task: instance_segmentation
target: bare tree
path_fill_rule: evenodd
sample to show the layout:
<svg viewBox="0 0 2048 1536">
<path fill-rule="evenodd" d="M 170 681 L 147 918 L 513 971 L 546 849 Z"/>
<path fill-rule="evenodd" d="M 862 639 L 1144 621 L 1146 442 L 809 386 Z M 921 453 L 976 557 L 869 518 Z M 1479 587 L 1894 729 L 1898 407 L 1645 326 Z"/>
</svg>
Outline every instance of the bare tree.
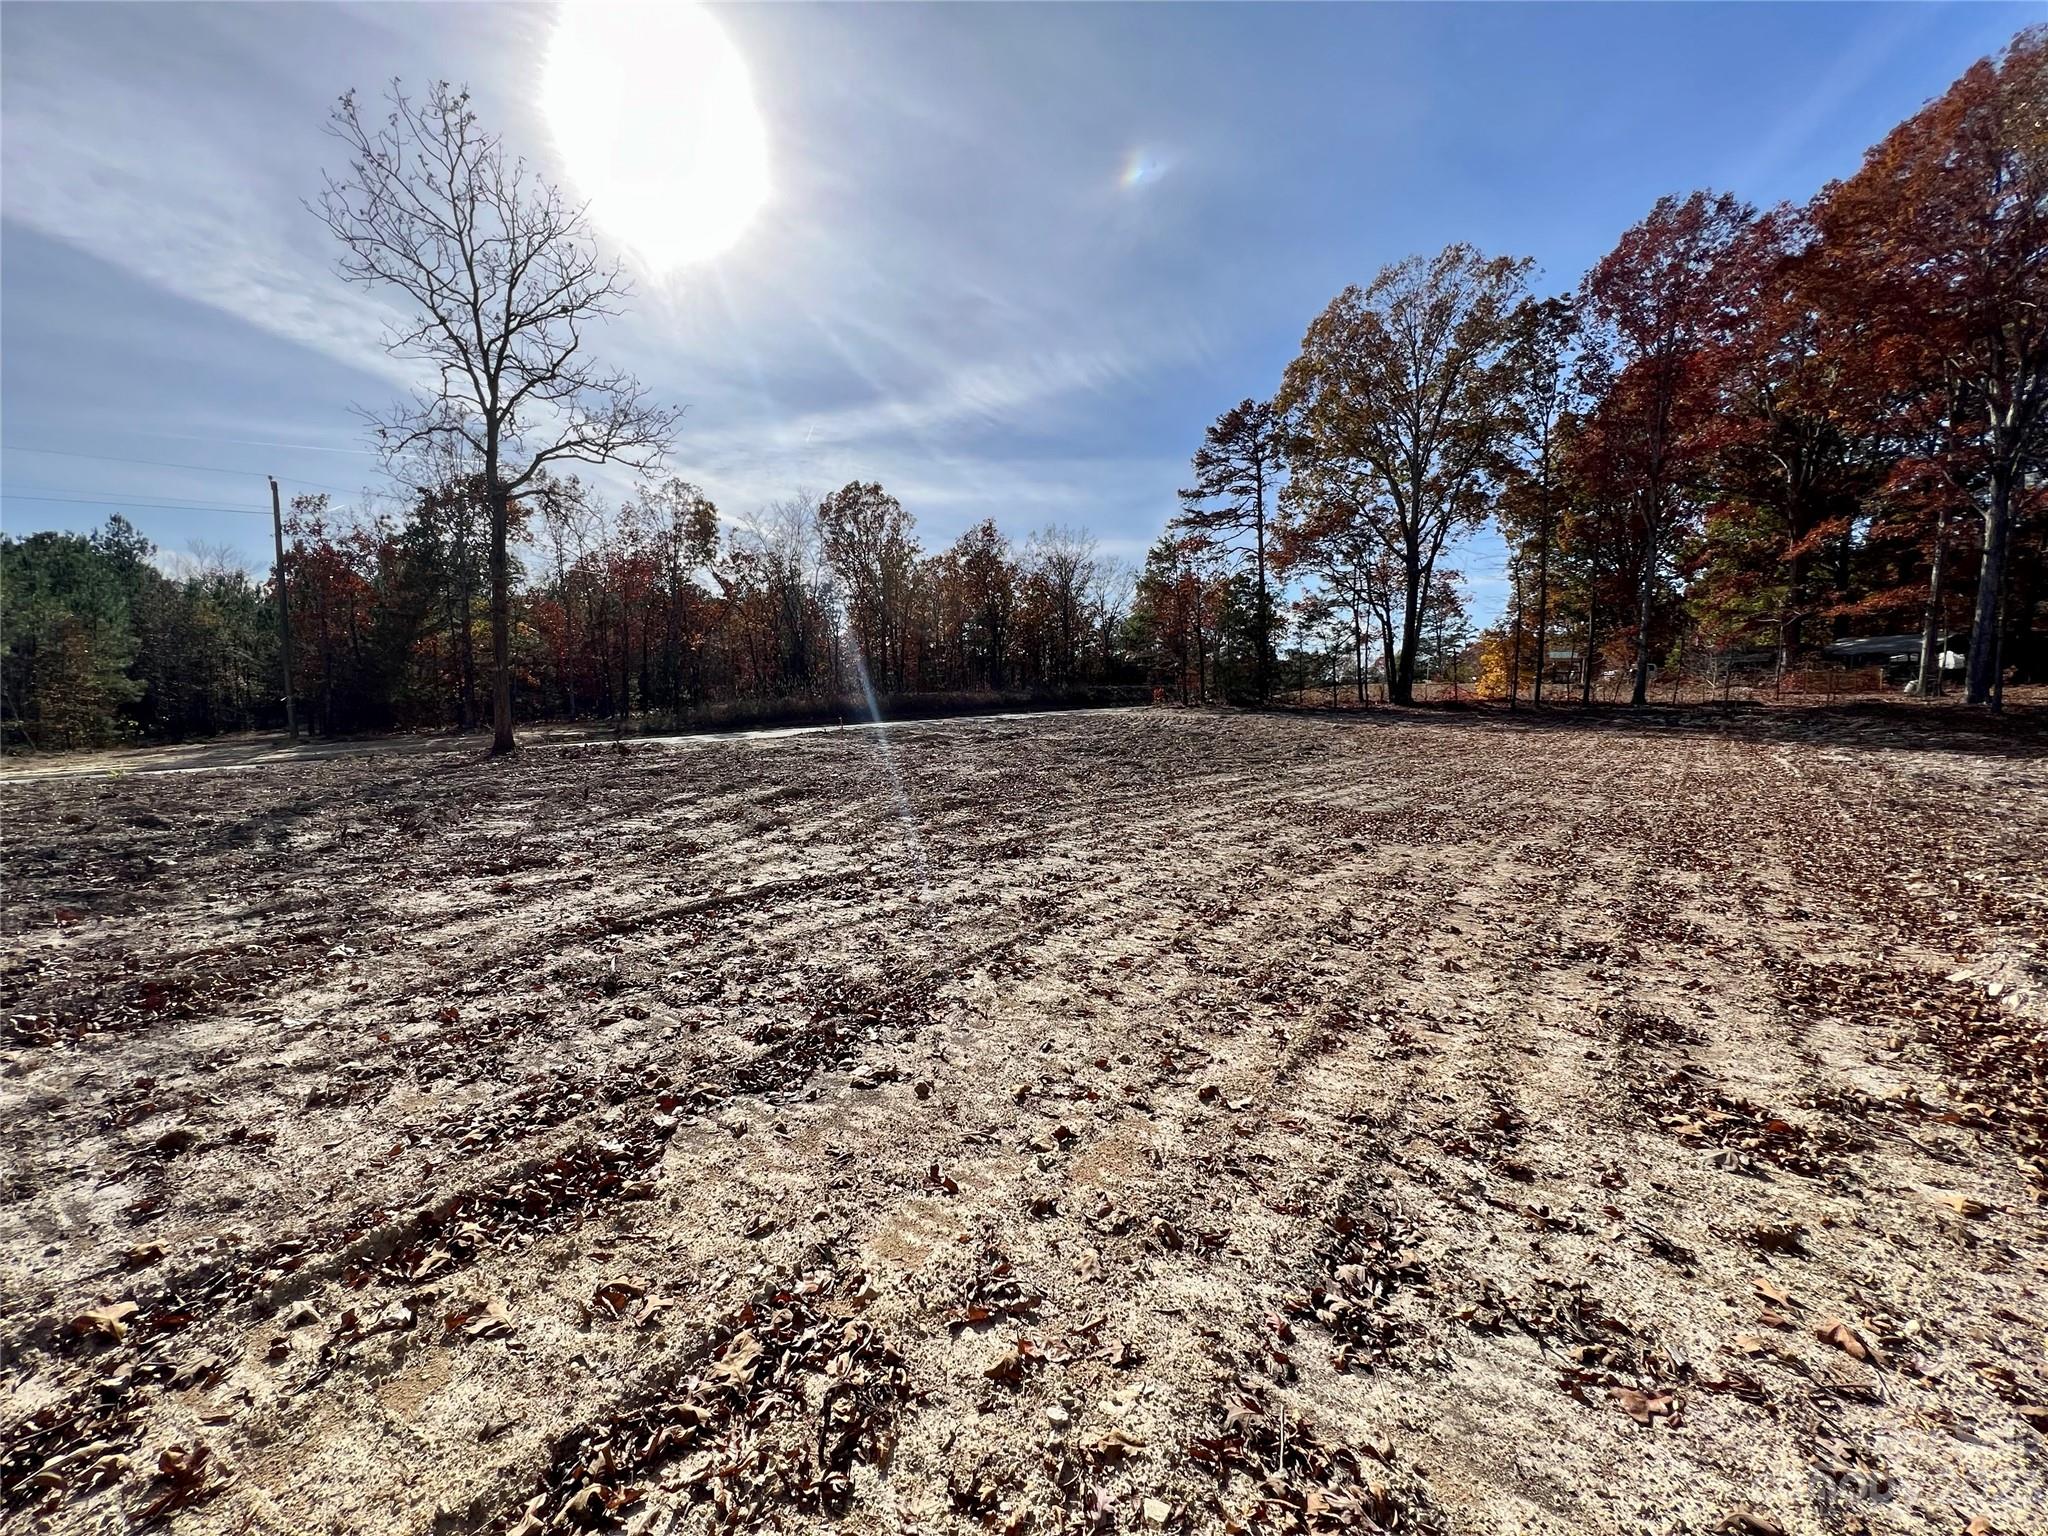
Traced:
<svg viewBox="0 0 2048 1536">
<path fill-rule="evenodd" d="M 1028 555 L 1033 569 L 1042 581 L 1052 607 L 1056 636 L 1055 681 L 1066 686 L 1074 681 L 1085 621 L 1085 605 L 1098 573 L 1095 540 L 1084 531 L 1051 524 L 1033 537 Z"/>
<path fill-rule="evenodd" d="M 1140 573 L 1128 560 L 1113 557 L 1096 562 L 1087 593 L 1087 607 L 1092 627 L 1096 633 L 1104 677 L 1114 679 L 1118 666 L 1118 639 L 1133 605 Z"/>
<path fill-rule="evenodd" d="M 825 555 L 817 515 L 819 498 L 808 490 L 769 504 L 751 524 L 739 524 L 729 536 L 729 550 L 770 595 L 773 603 L 774 674 L 781 686 L 799 685 L 806 694 L 835 687 L 839 673 L 835 632 L 829 620 L 834 598 L 832 572 Z"/>
<path fill-rule="evenodd" d="M 619 264 L 599 257 L 583 213 L 479 127 L 467 92 L 439 81 L 416 103 L 393 81 L 382 118 L 365 116 L 354 92 L 342 96 L 329 127 L 351 156 L 344 176 L 327 175 L 315 210 L 344 248 L 338 270 L 349 281 L 398 291 L 412 312 L 386 336 L 392 354 L 429 364 L 435 380 L 388 413 L 369 417 L 388 461 L 432 440 L 457 440 L 476 455 L 490 509 L 494 754 L 513 749 L 509 653 L 508 531 L 514 499 L 552 463 L 618 461 L 648 473 L 657 469 L 680 410 L 653 405 L 636 378 L 595 364 L 584 352 L 586 328 L 620 312 L 631 291 Z"/>
</svg>

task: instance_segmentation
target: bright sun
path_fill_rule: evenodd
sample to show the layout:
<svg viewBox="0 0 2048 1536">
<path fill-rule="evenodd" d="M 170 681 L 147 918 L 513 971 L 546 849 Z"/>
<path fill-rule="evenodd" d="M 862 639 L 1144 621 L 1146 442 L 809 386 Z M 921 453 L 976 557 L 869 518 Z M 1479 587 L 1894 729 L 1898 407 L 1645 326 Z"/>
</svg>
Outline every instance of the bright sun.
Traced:
<svg viewBox="0 0 2048 1536">
<path fill-rule="evenodd" d="M 543 83 L 543 107 L 567 172 L 599 224 L 658 271 L 714 257 L 736 241 L 768 195 L 767 144 L 745 62 L 707 11 L 695 4 L 619 5 L 569 3 L 562 7 L 549 45 Z"/>
</svg>

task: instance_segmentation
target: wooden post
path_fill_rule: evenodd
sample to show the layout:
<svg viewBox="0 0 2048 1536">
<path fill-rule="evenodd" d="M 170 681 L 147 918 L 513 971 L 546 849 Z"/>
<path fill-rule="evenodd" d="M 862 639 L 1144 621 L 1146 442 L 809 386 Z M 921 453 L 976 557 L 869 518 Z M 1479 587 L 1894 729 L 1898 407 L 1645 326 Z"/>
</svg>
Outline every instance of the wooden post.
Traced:
<svg viewBox="0 0 2048 1536">
<path fill-rule="evenodd" d="M 274 584 L 277 602 L 285 702 L 289 735 L 295 745 L 298 740 L 292 677 L 292 650 L 286 581 L 283 563 L 284 548 L 282 536 L 280 495 L 277 481 L 274 476 L 269 478 L 272 505 L 275 558 Z"/>
</svg>

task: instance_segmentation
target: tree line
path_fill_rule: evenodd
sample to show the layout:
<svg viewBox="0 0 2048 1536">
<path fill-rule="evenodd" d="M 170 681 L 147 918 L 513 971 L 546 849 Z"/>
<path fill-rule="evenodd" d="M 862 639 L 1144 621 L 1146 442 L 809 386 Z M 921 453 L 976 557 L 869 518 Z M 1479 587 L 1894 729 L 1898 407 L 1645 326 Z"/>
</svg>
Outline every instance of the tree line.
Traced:
<svg viewBox="0 0 2048 1536">
<path fill-rule="evenodd" d="M 586 334 L 630 297 L 620 268 L 601 259 L 578 210 L 479 127 L 466 93 L 438 83 L 419 101 L 394 84 L 381 114 L 343 97 L 329 126 L 348 156 L 316 207 L 341 249 L 340 276 L 399 300 L 389 349 L 422 365 L 431 385 L 372 421 L 404 510 L 391 516 L 295 500 L 283 568 L 293 686 L 320 731 L 490 724 L 494 751 L 512 746 L 516 718 L 682 714 L 716 702 L 1145 684 L 1182 699 L 1263 699 L 1319 674 L 1408 703 L 1421 676 L 1458 676 L 1472 658 L 1466 597 L 1448 561 L 1463 538 L 1491 521 L 1506 542 L 1509 603 L 1475 658 L 1493 689 L 1540 701 L 1560 650 L 1582 700 L 1605 672 L 1643 703 L 1656 672 L 1685 655 L 1785 669 L 1832 638 L 1917 632 L 1921 690 L 1940 688 L 1952 638 L 1961 636 L 1967 699 L 1996 704 L 2006 674 L 2042 672 L 2048 401 L 2048 29 L 2033 28 L 1973 68 L 1806 204 L 1760 211 L 1723 192 L 1664 197 L 1566 294 L 1537 294 L 1533 262 L 1456 245 L 1389 265 L 1315 316 L 1271 397 L 1246 397 L 1205 429 L 1178 512 L 1135 572 L 1103 558 L 1088 534 L 1051 527 L 1019 544 L 986 521 L 935 552 L 919 543 L 912 514 L 879 484 L 857 483 L 724 522 L 701 490 L 663 471 L 678 414 L 590 355 Z M 193 735 L 280 721 L 277 590 L 216 559 L 170 573 L 118 517 L 101 534 L 0 537 L 0 698 L 8 737 L 52 745 Z M 574 472 L 595 463 L 638 471 L 639 489 L 609 507 Z"/>
<path fill-rule="evenodd" d="M 988 520 L 928 552 L 908 511 L 876 483 L 782 501 L 744 524 L 723 524 L 709 498 L 679 478 L 652 483 L 611 507 L 576 479 L 543 478 L 509 505 L 508 683 L 515 718 L 683 720 L 720 705 L 870 707 L 910 693 L 1080 695 L 1142 684 L 1152 669 L 1153 637 L 1133 611 L 1134 574 L 1083 531 L 1052 525 L 1015 542 Z M 49 533 L 0 540 L 7 727 L 12 738 L 44 749 L 199 736 L 284 723 L 274 589 L 219 557 L 167 574 L 150 543 L 118 515 L 96 536 Z M 397 514 L 337 508 L 325 494 L 294 499 L 284 521 L 292 680 L 301 719 L 317 734 L 486 726 L 493 718 L 492 515 L 482 480 L 468 477 L 417 491 Z"/>
<path fill-rule="evenodd" d="M 1462 610 L 1442 563 L 1460 538 L 1492 520 L 1508 546 L 1506 615 L 1486 637 L 1486 667 L 1510 698 L 1540 698 L 1552 655 L 1573 653 L 1582 698 L 1604 667 L 1623 674 L 1640 705 L 1659 666 L 1683 653 L 1783 669 L 1833 638 L 1917 632 L 1919 689 L 1938 689 L 1951 636 L 1965 634 L 1963 674 L 1969 702 L 1994 702 L 2007 671 L 2042 672 L 2044 471 L 2048 458 L 2048 30 L 2034 28 L 1977 65 L 1806 204 L 1760 211 L 1723 192 L 1664 197 L 1566 294 L 1531 293 L 1533 263 L 1456 245 L 1385 267 L 1368 285 L 1346 288 L 1310 325 L 1274 396 L 1233 405 L 1206 431 L 1183 506 L 1146 568 L 1181 573 L 1189 632 L 1198 632 L 1201 584 L 1245 580 L 1254 606 L 1255 689 L 1265 695 L 1278 641 L 1348 650 L 1359 699 L 1376 671 L 1394 702 L 1409 702 L 1434 633 Z M 1286 614 L 1275 605 L 1275 577 L 1299 594 Z"/>
</svg>

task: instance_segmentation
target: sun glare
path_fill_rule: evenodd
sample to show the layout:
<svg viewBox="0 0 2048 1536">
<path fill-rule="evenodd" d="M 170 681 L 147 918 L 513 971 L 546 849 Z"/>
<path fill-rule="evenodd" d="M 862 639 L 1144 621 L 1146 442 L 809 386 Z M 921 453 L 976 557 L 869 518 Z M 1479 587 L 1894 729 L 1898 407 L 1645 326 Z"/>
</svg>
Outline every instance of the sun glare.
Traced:
<svg viewBox="0 0 2048 1536">
<path fill-rule="evenodd" d="M 615 5 L 570 3 L 562 7 L 546 56 L 542 104 L 566 171 L 599 225 L 657 271 L 717 256 L 737 240 L 768 195 L 767 143 L 745 62 L 710 14 L 698 5 Z"/>
</svg>

